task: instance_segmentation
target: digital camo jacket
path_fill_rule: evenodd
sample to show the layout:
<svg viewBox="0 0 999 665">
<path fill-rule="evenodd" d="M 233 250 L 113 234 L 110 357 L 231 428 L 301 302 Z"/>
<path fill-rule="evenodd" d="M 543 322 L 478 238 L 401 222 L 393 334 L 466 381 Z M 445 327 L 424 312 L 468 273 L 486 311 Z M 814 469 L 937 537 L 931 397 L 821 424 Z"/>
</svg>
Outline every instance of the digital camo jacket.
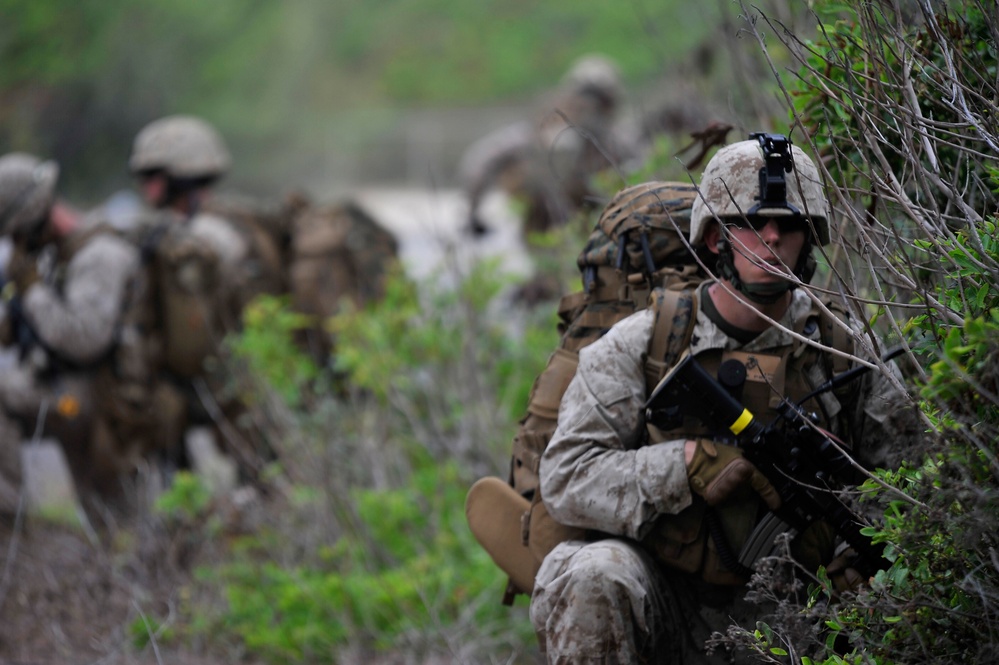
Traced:
<svg viewBox="0 0 999 665">
<path fill-rule="evenodd" d="M 643 411 L 647 396 L 644 363 L 653 329 L 653 312 L 644 309 L 619 323 L 601 339 L 581 351 L 579 367 L 562 400 L 556 431 L 543 456 L 540 466 L 541 491 L 549 514 L 564 524 L 642 540 L 659 515 L 679 513 L 693 503 L 684 459 L 684 439 L 648 442 Z M 905 408 L 906 396 L 894 388 L 891 380 L 874 370 L 850 389 L 856 397 L 851 404 L 840 404 L 831 393 L 822 397 L 826 411 L 846 422 L 853 433 L 855 458 L 868 466 L 884 466 L 897 462 L 913 439 L 918 437 L 918 425 L 912 410 Z M 693 356 L 722 349 L 761 353 L 780 353 L 797 342 L 786 329 L 803 330 L 806 337 L 819 342 L 818 327 L 802 325 L 813 309 L 808 294 L 798 289 L 780 327 L 769 328 L 743 347 L 729 337 L 699 309 L 689 348 Z M 806 381 L 817 386 L 828 378 L 822 363 L 808 367 Z"/>
</svg>

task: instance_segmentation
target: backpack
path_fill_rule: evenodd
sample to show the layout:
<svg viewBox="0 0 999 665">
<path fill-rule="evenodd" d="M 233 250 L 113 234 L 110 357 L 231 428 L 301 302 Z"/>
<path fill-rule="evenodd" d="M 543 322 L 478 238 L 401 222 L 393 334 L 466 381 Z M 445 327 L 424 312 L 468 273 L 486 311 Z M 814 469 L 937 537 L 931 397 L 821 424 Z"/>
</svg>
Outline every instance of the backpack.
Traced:
<svg viewBox="0 0 999 665">
<path fill-rule="evenodd" d="M 86 426 L 73 457 L 82 464 L 86 481 L 99 490 L 112 491 L 120 474 L 132 469 L 141 458 L 155 451 L 173 451 L 179 446 L 184 425 L 183 405 L 178 392 L 158 376 L 164 346 L 162 332 L 157 329 L 156 300 L 151 290 L 153 273 L 153 254 L 142 243 L 143 238 L 157 235 L 156 230 L 170 221 L 159 213 L 151 213 L 136 220 L 136 225 L 128 230 L 116 227 L 100 217 L 94 218 L 67 237 L 60 249 L 60 261 L 65 264 L 99 235 L 115 236 L 137 247 L 141 254 L 141 265 L 129 284 L 122 306 L 114 344 L 105 356 L 86 368 L 90 394 L 74 420 Z M 61 428 L 53 434 L 63 442 L 71 441 L 63 423 L 62 397 L 52 420 Z"/>
<path fill-rule="evenodd" d="M 382 226 L 359 206 L 351 202 L 341 204 L 311 207 L 294 218 L 291 230 L 288 273 L 288 285 L 294 310 L 310 317 L 313 325 L 304 332 L 303 344 L 321 364 L 326 362 L 332 349 L 332 341 L 324 327 L 325 321 L 337 312 L 346 298 L 358 309 L 384 296 L 386 279 L 398 258 L 398 245 L 394 235 Z"/>
<path fill-rule="evenodd" d="M 244 275 L 237 298 L 242 307 L 259 294 L 278 294 L 286 292 L 288 280 L 287 269 L 291 249 L 293 221 L 312 204 L 307 197 L 296 191 L 274 200 L 253 197 L 232 193 L 219 193 L 209 198 L 202 208 L 202 212 L 226 219 L 241 235 L 249 250 L 245 262 Z"/>
<path fill-rule="evenodd" d="M 476 538 L 510 577 L 503 603 L 510 605 L 517 593 L 530 593 L 540 560 L 557 543 L 579 533 L 546 517 L 537 487 L 540 457 L 555 431 L 561 398 L 576 371 L 579 350 L 600 338 L 616 323 L 649 305 L 651 295 L 664 292 L 680 293 L 702 281 L 705 276 L 687 245 L 691 207 L 697 191 L 693 184 L 673 182 L 649 182 L 623 189 L 607 204 L 576 262 L 581 274 L 582 290 L 563 297 L 558 306 L 560 342 L 531 389 L 526 412 L 513 439 L 508 479 L 482 478 L 470 489 L 466 504 L 466 515 Z M 670 309 L 678 299 L 656 296 L 657 311 Z M 672 312 L 664 312 L 663 316 L 680 321 Z"/>
</svg>

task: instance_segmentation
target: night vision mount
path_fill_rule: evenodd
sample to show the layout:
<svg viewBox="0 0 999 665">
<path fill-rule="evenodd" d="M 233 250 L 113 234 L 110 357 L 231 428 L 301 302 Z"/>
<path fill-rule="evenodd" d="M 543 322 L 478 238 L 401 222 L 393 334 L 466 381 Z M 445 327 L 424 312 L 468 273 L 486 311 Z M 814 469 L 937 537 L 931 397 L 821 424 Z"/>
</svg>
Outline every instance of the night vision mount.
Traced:
<svg viewBox="0 0 999 665">
<path fill-rule="evenodd" d="M 759 203 L 755 205 L 748 211 L 747 215 L 755 215 L 762 209 L 786 209 L 797 215 L 801 214 L 799 210 L 787 201 L 787 184 L 785 173 L 790 173 L 794 166 L 791 148 L 791 141 L 785 135 L 758 132 L 750 134 L 750 140 L 757 139 L 764 153 L 765 165 L 759 172 L 759 181 L 760 191 L 758 197 Z"/>
</svg>

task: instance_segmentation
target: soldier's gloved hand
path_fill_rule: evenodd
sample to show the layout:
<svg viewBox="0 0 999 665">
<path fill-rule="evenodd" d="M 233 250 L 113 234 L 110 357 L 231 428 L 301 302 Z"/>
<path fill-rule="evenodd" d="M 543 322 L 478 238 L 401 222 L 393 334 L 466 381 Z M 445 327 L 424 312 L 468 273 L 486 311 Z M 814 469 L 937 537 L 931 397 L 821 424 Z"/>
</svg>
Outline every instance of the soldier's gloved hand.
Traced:
<svg viewBox="0 0 999 665">
<path fill-rule="evenodd" d="M 739 489 L 748 485 L 760 496 L 771 510 L 777 510 L 781 504 L 780 497 L 770 482 L 755 466 L 745 459 L 741 450 L 733 446 L 716 443 L 709 439 L 697 439 L 692 457 L 687 466 L 688 476 L 692 490 L 702 496 L 710 506 L 719 504 Z"/>
<path fill-rule="evenodd" d="M 826 572 L 836 592 L 855 591 L 866 582 L 864 578 L 852 565 L 857 556 L 857 552 L 850 547 L 832 560 L 826 568 Z"/>
<path fill-rule="evenodd" d="M 833 559 L 837 542 L 837 537 L 834 529 L 825 520 L 816 520 L 802 531 L 793 542 L 791 551 L 794 558 L 799 563 L 808 571 L 815 571 L 821 566 Z"/>
<path fill-rule="evenodd" d="M 17 294 L 24 294 L 30 286 L 39 280 L 37 268 L 37 257 L 29 254 L 23 251 L 15 250 L 11 255 L 5 272 L 8 280 L 13 283 Z"/>
</svg>

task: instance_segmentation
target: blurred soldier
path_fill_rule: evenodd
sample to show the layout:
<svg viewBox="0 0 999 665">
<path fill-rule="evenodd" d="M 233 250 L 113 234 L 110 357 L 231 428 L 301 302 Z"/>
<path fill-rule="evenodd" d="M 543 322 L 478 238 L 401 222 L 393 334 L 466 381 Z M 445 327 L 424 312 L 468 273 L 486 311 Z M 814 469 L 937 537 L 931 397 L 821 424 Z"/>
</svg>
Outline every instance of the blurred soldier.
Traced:
<svg viewBox="0 0 999 665">
<path fill-rule="evenodd" d="M 468 197 L 470 208 L 469 227 L 476 234 L 488 232 L 488 226 L 481 218 L 480 206 L 487 193 L 500 188 L 526 204 L 524 223 L 526 231 L 543 231 L 562 224 L 585 203 L 590 190 L 590 178 L 596 172 L 614 166 L 632 151 L 614 125 L 625 93 L 614 62 L 600 55 L 588 55 L 579 59 L 568 72 L 552 97 L 543 103 L 540 118 L 504 127 L 483 137 L 467 150 L 459 166 L 459 178 Z"/>
<path fill-rule="evenodd" d="M 244 408 L 226 389 L 228 377 L 222 370 L 222 340 L 226 334 L 240 330 L 242 310 L 259 293 L 281 293 L 285 284 L 279 235 L 261 227 L 252 209 L 231 199 L 219 206 L 213 205 L 213 187 L 227 171 L 232 160 L 222 138 L 212 126 L 198 117 L 178 115 L 158 119 L 142 129 L 135 138 L 129 164 L 145 203 L 159 213 L 154 224 L 138 230 L 136 241 L 148 259 L 150 281 L 155 289 L 157 328 L 163 337 L 162 369 L 172 384 L 185 394 L 188 424 L 208 425 L 218 430 L 219 440 L 252 475 L 260 463 L 255 451 L 266 447 L 249 445 L 256 433 L 236 431 L 231 422 Z"/>
<path fill-rule="evenodd" d="M 199 296 L 197 305 L 188 297 L 194 289 L 210 295 L 214 311 L 202 312 L 207 319 L 190 330 L 203 338 L 237 326 L 240 309 L 251 296 L 247 293 L 257 268 L 253 263 L 253 240 L 234 221 L 204 211 L 214 185 L 230 167 L 230 155 L 220 135 L 206 121 L 190 116 L 169 116 L 153 122 L 141 129 L 134 142 L 129 167 L 138 180 L 141 196 L 150 207 L 167 212 L 175 223 L 162 223 L 149 238 L 153 243 L 159 269 L 172 273 L 160 286 L 166 289 L 161 304 L 168 310 L 178 307 L 201 309 L 204 305 Z M 207 339 L 198 339 L 201 350 L 168 335 L 167 343 L 188 347 L 167 349 L 167 364 L 183 366 L 182 375 L 198 371 L 210 344 Z M 167 315 L 165 321 L 178 324 L 184 319 Z M 182 264 L 190 264 L 178 275 L 172 274 Z M 189 280 L 186 284 L 177 283 L 177 277 Z M 199 265 L 200 274 L 196 275 L 192 265 Z M 193 284 L 192 279 L 202 279 L 202 284 Z M 189 321 L 198 318 L 187 312 Z M 194 354 L 182 359 L 177 355 Z M 209 322 L 221 327 L 206 326 Z"/>
<path fill-rule="evenodd" d="M 55 196 L 59 167 L 26 154 L 13 153 L 0 158 L 0 232 L 12 242 L 13 250 L 5 273 L 3 336 L 5 345 L 15 345 L 20 363 L 0 376 L 0 458 L 0 501 L 6 509 L 16 500 L 20 478 L 19 443 L 27 433 L 50 434 L 62 442 L 76 473 L 101 474 L 120 462 L 91 441 L 94 406 L 90 396 L 109 397 L 100 391 L 101 377 L 112 374 L 130 388 L 129 399 L 149 411 L 144 393 L 151 375 L 139 360 L 145 354 L 136 346 L 138 321 L 129 320 L 135 304 L 143 299 L 139 252 L 128 242 L 96 225 L 82 225 L 79 216 Z"/>
</svg>

